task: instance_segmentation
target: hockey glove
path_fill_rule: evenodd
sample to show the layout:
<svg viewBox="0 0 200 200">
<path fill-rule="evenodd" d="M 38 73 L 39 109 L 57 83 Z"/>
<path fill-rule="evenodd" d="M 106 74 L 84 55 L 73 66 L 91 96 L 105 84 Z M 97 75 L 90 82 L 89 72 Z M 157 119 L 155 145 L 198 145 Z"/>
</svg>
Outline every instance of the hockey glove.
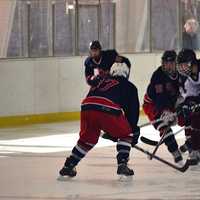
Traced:
<svg viewBox="0 0 200 200">
<path fill-rule="evenodd" d="M 183 104 L 181 104 L 178 106 L 177 106 L 176 110 L 178 118 L 179 124 L 181 126 L 186 125 L 184 126 L 189 126 L 191 123 L 190 119 L 191 111 L 191 107 L 187 104 L 181 103 Z"/>
<path fill-rule="evenodd" d="M 174 113 L 168 110 L 164 110 L 161 115 L 160 118 L 166 126 L 170 126 L 176 124 L 176 117 Z"/>
<path fill-rule="evenodd" d="M 92 85 L 90 86 L 95 87 L 99 85 L 103 79 L 100 75 L 94 76 L 96 75 L 92 76 L 87 80 L 89 85 Z"/>
<path fill-rule="evenodd" d="M 138 141 L 140 134 L 140 127 L 137 126 L 134 130 L 133 133 L 132 141 L 131 144 L 133 148 L 138 142 Z"/>
<path fill-rule="evenodd" d="M 117 142 L 118 140 L 118 138 L 114 137 L 108 133 L 106 132 L 104 132 L 101 136 L 102 138 L 113 141 L 113 142 Z"/>
</svg>

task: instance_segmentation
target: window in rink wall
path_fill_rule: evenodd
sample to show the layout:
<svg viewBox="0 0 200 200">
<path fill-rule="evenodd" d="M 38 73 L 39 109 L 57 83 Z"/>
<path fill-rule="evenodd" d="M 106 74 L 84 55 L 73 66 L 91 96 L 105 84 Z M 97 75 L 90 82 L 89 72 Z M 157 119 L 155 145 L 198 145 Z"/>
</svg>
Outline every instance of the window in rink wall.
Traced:
<svg viewBox="0 0 200 200">
<path fill-rule="evenodd" d="M 167 49 L 192 48 L 196 50 L 200 49 L 200 0 L 8 0 L 0 1 L 0 12 L 4 19 L 0 21 L 1 32 L 0 37 L 0 58 L 31 57 L 65 56 L 80 55 L 84 55 L 88 54 L 88 47 L 91 40 L 98 39 L 100 40 L 104 49 L 109 48 L 116 48 L 119 53 L 149 52 L 162 51 Z M 5 7 L 2 2 L 7 5 Z"/>
<path fill-rule="evenodd" d="M 85 1 L 81 2 L 80 0 L 80 4 L 78 6 L 78 13 L 79 11 L 78 18 L 78 47 L 79 53 L 80 55 L 87 54 L 88 52 L 89 44 L 92 40 L 96 40 L 99 38 L 98 35 L 99 31 L 98 30 L 98 15 L 99 5 L 97 0 L 97 3 L 96 5 L 95 3 L 96 1 Z"/>
<path fill-rule="evenodd" d="M 178 5 L 178 1 L 176 0 L 151 0 L 151 40 L 152 50 L 156 51 L 170 49 L 177 49 L 178 47 L 178 8 L 177 10 Z"/>
<path fill-rule="evenodd" d="M 11 25 L 11 30 L 8 45 L 7 53 L 7 57 L 27 57 L 28 55 L 28 44 L 27 25 L 28 21 L 27 20 L 27 6 L 26 1 L 16 1 L 16 5 L 13 18 L 13 22 Z"/>
<path fill-rule="evenodd" d="M 11 23 L 11 28 L 7 51 L 7 57 L 39 57 L 58 56 L 83 55 L 88 54 L 88 47 L 91 40 L 98 39 L 102 42 L 103 48 L 114 48 L 114 4 L 111 0 L 32 0 L 15 0 L 16 4 L 13 19 Z"/>
<path fill-rule="evenodd" d="M 138 52 L 144 52 L 149 51 L 149 19 L 148 0 L 117 0 L 116 3 L 116 48 L 121 52 L 129 53 Z"/>
<path fill-rule="evenodd" d="M 53 43 L 53 55 L 56 56 L 65 56 L 74 55 L 75 53 L 75 5 L 73 1 L 59 0 L 55 0 L 57 1 L 52 1 L 52 10 L 53 22 L 52 26 L 53 32 L 53 39 L 52 37 Z"/>
<path fill-rule="evenodd" d="M 51 44 L 50 41 L 50 35 L 49 35 L 51 32 L 49 20 L 50 15 L 49 8 L 49 1 L 47 0 L 32 0 L 34 1 L 30 1 L 30 6 L 28 20 L 29 18 L 29 56 L 32 57 L 45 57 L 49 56 L 49 52 Z"/>
<path fill-rule="evenodd" d="M 181 0 L 181 11 L 182 9 L 181 16 L 181 22 L 182 40 L 182 45 L 180 45 L 184 48 L 188 48 L 196 50 L 199 50 L 200 48 L 200 30 L 199 26 L 200 18 L 200 1 L 196 0 Z"/>
<path fill-rule="evenodd" d="M 101 1 L 100 8 L 100 33 L 99 38 L 102 44 L 103 48 L 112 48 L 114 47 L 115 35 L 115 4 L 110 1 L 104 0 L 105 1 Z"/>
<path fill-rule="evenodd" d="M 110 0 L 81 0 L 79 1 L 78 2 L 78 51 L 80 55 L 88 54 L 88 50 L 89 44 L 92 40 L 100 40 L 101 43 L 103 48 L 113 48 L 114 46 L 114 16 L 115 12 L 114 7 L 115 9 L 114 3 Z"/>
</svg>

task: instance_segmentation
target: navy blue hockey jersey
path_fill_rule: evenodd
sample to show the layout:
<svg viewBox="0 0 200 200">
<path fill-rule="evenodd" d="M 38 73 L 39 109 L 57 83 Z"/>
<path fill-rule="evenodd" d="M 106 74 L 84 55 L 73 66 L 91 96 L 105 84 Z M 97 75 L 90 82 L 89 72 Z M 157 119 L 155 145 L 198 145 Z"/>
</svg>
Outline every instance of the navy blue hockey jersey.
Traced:
<svg viewBox="0 0 200 200">
<path fill-rule="evenodd" d="M 82 110 L 97 110 L 110 113 L 113 114 L 118 114 L 122 112 L 124 112 L 125 115 L 133 130 L 136 128 L 138 122 L 139 116 L 139 102 L 137 88 L 131 82 L 126 79 L 122 77 L 112 77 L 108 76 L 102 80 L 97 87 L 91 87 L 91 88 L 86 98 L 82 103 Z"/>
<path fill-rule="evenodd" d="M 177 76 L 174 78 L 172 78 L 163 71 L 161 67 L 159 67 L 153 74 L 151 78 L 150 84 L 148 86 L 146 96 L 145 94 L 144 102 L 148 103 L 153 102 L 158 110 L 161 111 L 167 109 L 173 109 L 177 100 L 177 98 L 179 95 L 179 77 L 177 73 Z"/>
<path fill-rule="evenodd" d="M 88 84 L 92 86 L 93 84 L 94 86 L 96 82 L 93 78 L 94 75 L 97 75 L 94 73 L 94 69 L 102 70 L 105 72 L 109 72 L 112 65 L 116 62 L 116 58 L 118 55 L 117 51 L 113 49 L 114 50 L 106 50 L 101 51 L 101 56 L 99 62 L 97 62 L 92 58 L 90 56 L 86 59 L 84 64 L 85 66 L 85 76 Z M 131 66 L 130 61 L 126 58 L 122 56 L 122 62 L 126 63 L 129 67 Z"/>
</svg>

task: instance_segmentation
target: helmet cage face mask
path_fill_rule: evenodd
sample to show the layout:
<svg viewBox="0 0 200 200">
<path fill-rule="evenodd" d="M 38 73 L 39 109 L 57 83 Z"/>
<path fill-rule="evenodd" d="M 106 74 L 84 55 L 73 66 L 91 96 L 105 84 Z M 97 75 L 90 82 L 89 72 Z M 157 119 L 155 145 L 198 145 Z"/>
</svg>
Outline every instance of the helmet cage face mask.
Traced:
<svg viewBox="0 0 200 200">
<path fill-rule="evenodd" d="M 182 49 L 179 53 L 177 57 L 177 69 L 180 75 L 181 74 L 183 76 L 187 77 L 192 75 L 192 66 L 197 64 L 198 63 L 197 60 L 195 52 L 191 49 Z"/>
<path fill-rule="evenodd" d="M 178 73 L 182 75 L 183 76 L 187 77 L 191 75 L 192 71 L 191 69 L 192 63 L 191 62 L 187 62 L 185 63 L 181 63 L 177 65 L 177 69 Z"/>
</svg>

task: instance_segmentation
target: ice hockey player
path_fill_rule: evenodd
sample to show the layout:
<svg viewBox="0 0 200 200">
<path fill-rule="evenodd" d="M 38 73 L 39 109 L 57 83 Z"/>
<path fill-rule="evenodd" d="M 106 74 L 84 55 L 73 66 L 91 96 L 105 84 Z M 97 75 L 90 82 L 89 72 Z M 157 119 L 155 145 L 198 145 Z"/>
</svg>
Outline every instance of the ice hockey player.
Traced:
<svg viewBox="0 0 200 200">
<path fill-rule="evenodd" d="M 186 137 L 187 139 L 185 145 L 187 148 L 191 148 L 191 151 L 189 151 L 189 159 L 191 165 L 197 165 L 200 160 L 200 61 L 196 59 L 196 55 L 194 51 L 190 49 L 182 49 L 179 53 L 177 57 L 177 70 L 182 76 L 180 87 L 181 94 L 184 100 L 177 108 L 178 117 L 179 125 L 189 127 L 192 129 L 186 129 Z"/>
<path fill-rule="evenodd" d="M 59 172 L 61 180 L 64 177 L 74 177 L 77 173 L 75 168 L 77 165 L 95 145 L 98 141 L 100 135 L 100 131 L 102 130 L 119 139 L 116 146 L 117 152 L 117 174 L 121 176 L 132 177 L 135 173 L 127 165 L 129 159 L 129 155 L 132 145 L 136 144 L 139 136 L 138 134 L 133 133 L 138 132 L 138 128 L 137 124 L 139 116 L 139 101 L 136 87 L 132 83 L 127 80 L 130 70 L 128 66 L 124 64 L 123 66 L 114 65 L 111 70 L 112 76 L 108 74 L 101 77 L 101 80 L 97 86 L 92 86 L 86 98 L 82 101 L 81 110 L 81 117 L 80 136 L 76 146 L 72 150 L 71 155 L 66 160 L 63 167 Z"/>
<path fill-rule="evenodd" d="M 176 52 L 172 50 L 168 50 L 163 53 L 162 57 L 161 66 L 154 72 L 152 76 L 145 95 L 144 98 L 143 109 L 145 113 L 148 117 L 151 122 L 157 119 L 161 119 L 163 120 L 153 124 L 154 126 L 160 133 L 160 136 L 165 135 L 172 133 L 171 125 L 176 122 L 176 118 L 174 115 L 176 102 L 179 95 L 179 79 L 178 74 L 176 70 Z M 164 140 L 165 145 L 167 146 L 168 150 L 172 155 L 174 159 L 175 163 L 183 164 L 182 163 L 183 158 L 178 148 L 178 145 L 175 138 L 173 134 Z"/>
<path fill-rule="evenodd" d="M 87 83 L 91 86 L 94 86 L 98 84 L 99 80 L 101 78 L 100 74 L 105 73 L 109 73 L 110 69 L 115 62 L 118 63 L 125 63 L 130 69 L 131 65 L 129 59 L 118 54 L 116 50 L 102 50 L 102 47 L 99 41 L 97 40 L 90 42 L 89 50 L 90 56 L 86 58 L 84 65 L 85 65 L 85 75 Z"/>
</svg>

